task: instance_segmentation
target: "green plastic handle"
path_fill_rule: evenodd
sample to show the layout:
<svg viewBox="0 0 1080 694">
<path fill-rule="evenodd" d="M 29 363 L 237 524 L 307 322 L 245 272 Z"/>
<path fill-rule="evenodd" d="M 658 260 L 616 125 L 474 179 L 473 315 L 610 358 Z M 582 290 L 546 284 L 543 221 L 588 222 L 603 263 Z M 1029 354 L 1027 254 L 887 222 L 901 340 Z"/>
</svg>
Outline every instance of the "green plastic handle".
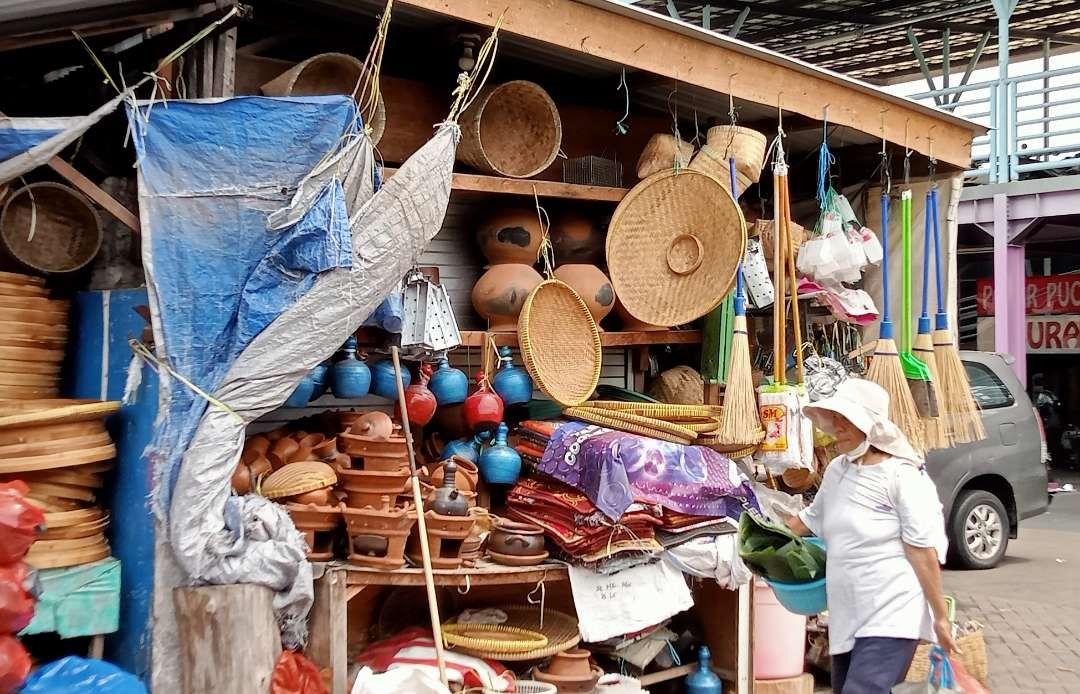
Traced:
<svg viewBox="0 0 1080 694">
<path fill-rule="evenodd" d="M 911 277 L 912 267 L 911 242 L 912 216 L 912 197 L 910 189 L 902 192 L 901 205 L 902 227 L 902 285 L 901 352 L 910 352 L 912 344 L 912 320 L 913 322 Z"/>
</svg>

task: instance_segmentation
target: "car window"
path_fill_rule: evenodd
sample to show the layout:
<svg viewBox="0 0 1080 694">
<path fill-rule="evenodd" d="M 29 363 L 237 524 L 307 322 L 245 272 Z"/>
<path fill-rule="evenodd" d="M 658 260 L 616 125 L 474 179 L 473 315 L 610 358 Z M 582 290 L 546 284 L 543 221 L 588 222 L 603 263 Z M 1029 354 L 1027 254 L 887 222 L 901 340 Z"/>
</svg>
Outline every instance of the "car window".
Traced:
<svg viewBox="0 0 1080 694">
<path fill-rule="evenodd" d="M 965 361 L 964 365 L 970 382 L 972 393 L 976 401 L 983 410 L 1005 407 L 1013 405 L 1015 401 L 1007 386 L 998 378 L 990 368 L 978 363 Z"/>
</svg>

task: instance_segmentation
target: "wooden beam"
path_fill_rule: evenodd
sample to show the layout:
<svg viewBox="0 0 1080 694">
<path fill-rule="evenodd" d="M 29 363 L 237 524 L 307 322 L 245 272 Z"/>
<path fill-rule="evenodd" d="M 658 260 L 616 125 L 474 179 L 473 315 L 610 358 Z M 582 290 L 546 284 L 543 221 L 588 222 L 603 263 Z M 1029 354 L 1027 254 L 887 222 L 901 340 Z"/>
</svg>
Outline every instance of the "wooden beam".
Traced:
<svg viewBox="0 0 1080 694">
<path fill-rule="evenodd" d="M 347 691 L 347 647 L 348 621 L 345 571 L 338 568 L 328 568 L 314 584 L 314 599 L 310 614 L 309 639 L 305 654 L 321 669 L 329 669 L 331 673 L 331 691 L 335 694 Z"/>
<path fill-rule="evenodd" d="M 908 147 L 927 155 L 930 149 L 925 134 L 934 127 L 934 152 L 939 159 L 964 168 L 970 164 L 971 141 L 976 130 L 950 118 L 942 118 L 842 78 L 834 78 L 810 68 L 787 62 L 784 58 L 724 44 L 721 38 L 688 27 L 659 25 L 614 11 L 572 0 L 549 0 L 543 3 L 516 3 L 508 9 L 505 0 L 399 0 L 402 4 L 490 28 L 505 11 L 502 31 L 626 66 L 681 80 L 723 94 L 733 84 L 736 97 L 818 119 L 823 105 L 830 104 L 830 121 L 880 136 L 884 117 L 884 134 L 887 140 L 902 146 L 906 129 L 909 134 Z"/>
<path fill-rule="evenodd" d="M 48 162 L 48 166 L 88 197 L 137 234 L 141 233 L 141 226 L 138 216 L 133 213 L 67 162 L 59 157 L 54 157 Z"/>
<path fill-rule="evenodd" d="M 212 38 L 214 47 L 214 67 L 213 96 L 218 97 L 233 97 L 235 92 L 236 52 L 237 28 L 233 27 L 220 33 Z M 212 39 L 208 36 L 207 41 Z"/>
</svg>

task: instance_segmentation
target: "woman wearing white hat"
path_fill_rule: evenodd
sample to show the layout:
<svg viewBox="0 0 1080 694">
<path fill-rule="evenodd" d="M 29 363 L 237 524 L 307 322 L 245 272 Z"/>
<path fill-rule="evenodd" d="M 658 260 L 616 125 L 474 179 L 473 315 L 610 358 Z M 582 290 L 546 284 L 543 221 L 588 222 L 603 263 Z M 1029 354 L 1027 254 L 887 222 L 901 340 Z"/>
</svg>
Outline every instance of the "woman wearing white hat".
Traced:
<svg viewBox="0 0 1080 694">
<path fill-rule="evenodd" d="M 817 428 L 835 437 L 840 455 L 828 465 L 814 503 L 786 522 L 795 533 L 819 536 L 827 546 L 826 584 L 829 610 L 829 632 L 834 694 L 888 694 L 894 685 L 904 680 L 919 641 L 936 641 L 948 652 L 954 649 L 940 571 L 947 547 L 941 503 L 934 486 L 923 468 L 923 459 L 912 448 L 899 428 L 888 419 L 889 394 L 871 381 L 851 378 L 840 385 L 834 395 L 804 409 Z"/>
</svg>

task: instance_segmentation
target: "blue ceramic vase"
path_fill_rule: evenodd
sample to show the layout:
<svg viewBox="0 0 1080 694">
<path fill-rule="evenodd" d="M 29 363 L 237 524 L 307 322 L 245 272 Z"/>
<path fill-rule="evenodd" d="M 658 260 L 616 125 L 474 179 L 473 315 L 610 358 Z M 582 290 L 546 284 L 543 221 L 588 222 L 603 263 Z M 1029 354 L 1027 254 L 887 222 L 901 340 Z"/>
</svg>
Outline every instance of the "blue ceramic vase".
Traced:
<svg viewBox="0 0 1080 694">
<path fill-rule="evenodd" d="M 299 382 L 293 392 L 284 403 L 285 407 L 296 408 L 306 407 L 313 398 L 316 386 L 312 372 L 308 372 Z"/>
<path fill-rule="evenodd" d="M 311 399 L 316 400 L 326 393 L 330 386 L 331 370 L 331 362 L 327 359 L 312 369 L 311 374 L 314 381 L 314 391 Z"/>
<path fill-rule="evenodd" d="M 500 484 L 511 485 L 517 481 L 521 471 L 522 463 L 520 455 L 512 448 L 507 445 L 508 426 L 504 422 L 500 422 L 496 430 L 493 444 L 481 453 L 477 464 L 484 481 L 490 484 Z"/>
<path fill-rule="evenodd" d="M 710 662 L 711 654 L 707 646 L 699 647 L 698 656 L 699 660 L 698 669 L 692 672 L 686 677 L 684 690 L 686 694 L 722 694 L 722 680 L 712 671 Z"/>
<path fill-rule="evenodd" d="M 448 359 L 443 358 L 438 361 L 438 368 L 431 377 L 428 387 L 434 394 L 439 406 L 444 406 L 463 403 L 467 395 L 469 379 L 463 371 L 450 367 Z"/>
<path fill-rule="evenodd" d="M 375 363 L 371 368 L 371 383 L 370 392 L 386 399 L 397 402 L 398 398 L 395 374 L 393 364 L 390 359 L 384 359 Z M 411 382 L 411 374 L 409 370 L 403 367 L 402 372 L 403 387 L 409 386 Z"/>
<path fill-rule="evenodd" d="M 345 356 L 334 364 L 332 372 L 332 389 L 335 396 L 344 399 L 354 399 L 363 398 L 368 394 L 372 379 L 371 373 L 367 365 L 356 357 L 357 343 L 355 337 L 350 337 L 341 349 Z"/>
<path fill-rule="evenodd" d="M 511 348 L 503 346 L 499 349 L 500 365 L 492 380 L 492 386 L 507 407 L 527 403 L 531 400 L 533 391 L 533 382 L 526 369 L 514 365 L 511 354 Z"/>
<path fill-rule="evenodd" d="M 451 441 L 444 446 L 441 455 L 441 459 L 445 460 L 450 459 L 456 455 L 461 457 L 475 464 L 479 461 L 484 443 L 489 434 L 485 432 L 477 434 L 470 438 L 462 438 Z"/>
</svg>

